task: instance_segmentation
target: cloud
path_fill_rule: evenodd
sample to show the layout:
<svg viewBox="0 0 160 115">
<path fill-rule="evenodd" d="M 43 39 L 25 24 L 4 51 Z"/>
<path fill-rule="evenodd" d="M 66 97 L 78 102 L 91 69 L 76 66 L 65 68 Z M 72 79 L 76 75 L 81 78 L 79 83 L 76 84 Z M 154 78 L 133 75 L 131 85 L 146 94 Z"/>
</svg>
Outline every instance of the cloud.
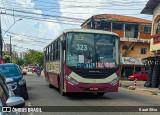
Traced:
<svg viewBox="0 0 160 115">
<path fill-rule="evenodd" d="M 2 29 L 5 30 L 6 30 L 11 27 L 8 32 L 11 32 L 29 36 L 34 36 L 37 38 L 27 38 L 23 36 L 14 35 L 15 36 L 12 40 L 12 44 L 14 45 L 15 44 L 21 46 L 21 45 L 25 48 L 29 48 L 37 50 L 38 49 L 42 50 L 49 40 L 41 39 L 39 38 L 45 38 L 49 39 L 53 38 L 55 34 L 59 34 L 57 32 L 59 31 L 60 27 L 60 26 L 57 21 L 56 19 L 52 18 L 53 19 L 51 20 L 58 23 L 49 22 L 46 21 L 51 19 L 51 18 L 47 19 L 46 19 L 43 21 L 34 20 L 23 18 L 23 20 L 14 22 L 15 21 L 22 17 L 17 17 L 5 15 L 3 15 L 2 24 Z M 35 5 L 32 0 L 14 0 L 12 1 L 8 0 L 4 0 L 4 2 L 3 7 L 12 9 L 15 4 L 18 8 L 18 10 L 21 9 L 26 12 L 30 12 L 42 14 L 42 11 L 40 10 L 34 9 Z M 44 18 L 40 15 L 36 15 L 17 12 L 14 12 L 15 14 L 27 16 L 31 16 L 37 18 Z M 7 34 L 10 35 L 12 35 L 8 33 L 2 37 L 4 37 L 4 39 L 5 43 L 9 43 L 7 36 Z M 6 10 L 5 12 L 10 13 L 11 11 Z M 30 7 L 29 8 L 31 9 L 23 10 L 26 8 Z M 36 42 L 37 40 L 43 42 Z M 10 26 L 14 23 L 13 27 Z M 9 4 L 11 5 L 9 8 Z M 12 13 L 13 15 L 13 12 Z M 4 31 L 3 32 L 4 34 Z"/>
</svg>

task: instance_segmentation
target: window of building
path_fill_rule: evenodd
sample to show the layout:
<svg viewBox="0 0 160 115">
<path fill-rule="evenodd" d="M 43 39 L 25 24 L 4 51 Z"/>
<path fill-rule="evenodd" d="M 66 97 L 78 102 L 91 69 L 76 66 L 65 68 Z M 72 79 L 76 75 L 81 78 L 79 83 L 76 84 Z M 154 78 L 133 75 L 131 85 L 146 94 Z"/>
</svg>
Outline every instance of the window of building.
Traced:
<svg viewBox="0 0 160 115">
<path fill-rule="evenodd" d="M 128 48 L 128 46 L 127 45 L 123 45 L 122 50 L 127 50 Z"/>
<path fill-rule="evenodd" d="M 141 54 L 146 54 L 147 52 L 147 48 L 141 48 Z"/>
<path fill-rule="evenodd" d="M 132 26 L 134 26 L 130 24 L 126 24 L 125 29 L 127 31 L 131 31 L 132 30 Z"/>
<path fill-rule="evenodd" d="M 123 30 L 123 23 L 113 23 L 113 25 L 112 29 L 115 30 Z"/>
<path fill-rule="evenodd" d="M 160 21 L 157 23 L 156 34 L 160 34 Z"/>
<path fill-rule="evenodd" d="M 144 32 L 147 33 L 151 33 L 151 26 L 144 26 Z"/>
<path fill-rule="evenodd" d="M 100 21 L 95 21 L 95 29 L 99 29 L 100 27 Z"/>
<path fill-rule="evenodd" d="M 131 50 L 134 50 L 134 47 L 132 47 Z"/>
<path fill-rule="evenodd" d="M 102 21 L 95 21 L 95 27 L 96 29 L 107 30 L 111 30 L 111 22 L 108 22 L 104 20 L 100 20 Z"/>
</svg>

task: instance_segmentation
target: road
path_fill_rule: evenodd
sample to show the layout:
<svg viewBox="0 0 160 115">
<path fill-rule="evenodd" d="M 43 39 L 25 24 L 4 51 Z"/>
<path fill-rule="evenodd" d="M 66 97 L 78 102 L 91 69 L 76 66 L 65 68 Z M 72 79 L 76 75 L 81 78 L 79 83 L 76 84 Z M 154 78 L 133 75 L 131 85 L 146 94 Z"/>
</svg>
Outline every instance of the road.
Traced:
<svg viewBox="0 0 160 115">
<path fill-rule="evenodd" d="M 28 91 L 29 95 L 29 100 L 26 101 L 26 106 L 126 106 L 126 110 L 127 108 L 127 106 L 160 106 L 160 97 L 158 96 L 143 94 L 138 92 L 127 90 L 128 89 L 119 88 L 119 92 L 117 93 L 106 93 L 105 96 L 101 97 L 97 97 L 96 95 L 92 94 L 82 94 L 66 96 L 61 96 L 61 94 L 54 88 L 49 88 L 48 85 L 45 80 L 43 75 L 39 77 L 37 77 L 35 73 L 31 74 L 33 73 L 28 72 L 25 78 L 27 82 Z M 133 114 L 145 114 L 149 115 L 152 113 L 142 113 L 124 112 L 126 113 L 118 112 L 114 112 L 116 113 L 111 112 L 111 114 L 128 114 L 126 115 Z M 104 113 L 99 112 L 97 113 L 92 113 L 92 115 L 102 114 L 103 115 Z M 59 112 L 55 114 L 61 115 L 64 113 Z M 52 113 L 46 113 L 44 114 L 50 115 L 54 114 Z M 74 114 L 73 112 L 69 112 L 68 115 Z M 35 114 L 37 113 L 28 113 L 32 115 Z M 83 115 L 86 114 L 88 115 L 88 112 L 84 113 L 83 114 Z M 75 113 L 78 114 L 78 115 L 83 113 Z M 154 112 L 154 114 L 159 114 Z M 38 115 L 40 113 L 36 114 Z"/>
</svg>

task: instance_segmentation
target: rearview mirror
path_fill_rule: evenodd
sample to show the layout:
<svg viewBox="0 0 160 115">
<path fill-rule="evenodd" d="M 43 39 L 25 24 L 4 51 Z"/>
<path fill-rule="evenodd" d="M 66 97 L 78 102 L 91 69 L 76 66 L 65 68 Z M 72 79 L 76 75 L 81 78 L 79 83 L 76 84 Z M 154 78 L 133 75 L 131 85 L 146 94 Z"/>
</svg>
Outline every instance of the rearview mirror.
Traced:
<svg viewBox="0 0 160 115">
<path fill-rule="evenodd" d="M 25 102 L 23 98 L 22 97 L 14 96 L 13 97 L 9 97 L 6 102 L 6 105 L 10 107 L 24 107 L 25 106 Z"/>
<path fill-rule="evenodd" d="M 13 82 L 15 81 L 11 78 L 6 78 L 5 83 L 8 84 Z"/>
</svg>

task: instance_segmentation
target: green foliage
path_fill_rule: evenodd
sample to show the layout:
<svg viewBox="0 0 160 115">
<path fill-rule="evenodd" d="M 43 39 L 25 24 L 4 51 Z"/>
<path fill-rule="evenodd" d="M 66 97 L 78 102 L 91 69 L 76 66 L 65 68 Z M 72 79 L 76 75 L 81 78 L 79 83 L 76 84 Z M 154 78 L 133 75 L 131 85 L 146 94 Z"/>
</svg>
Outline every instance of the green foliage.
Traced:
<svg viewBox="0 0 160 115">
<path fill-rule="evenodd" d="M 34 50 L 30 50 L 28 54 L 25 55 L 24 61 L 24 65 L 42 65 L 43 61 L 44 53 L 43 52 L 39 52 Z"/>
<path fill-rule="evenodd" d="M 4 55 L 5 64 L 6 63 L 11 63 L 11 57 L 8 55 Z"/>
<path fill-rule="evenodd" d="M 24 60 L 20 58 L 14 58 L 13 60 L 12 58 L 12 63 L 14 63 L 21 66 L 22 65 L 24 64 Z"/>
</svg>

